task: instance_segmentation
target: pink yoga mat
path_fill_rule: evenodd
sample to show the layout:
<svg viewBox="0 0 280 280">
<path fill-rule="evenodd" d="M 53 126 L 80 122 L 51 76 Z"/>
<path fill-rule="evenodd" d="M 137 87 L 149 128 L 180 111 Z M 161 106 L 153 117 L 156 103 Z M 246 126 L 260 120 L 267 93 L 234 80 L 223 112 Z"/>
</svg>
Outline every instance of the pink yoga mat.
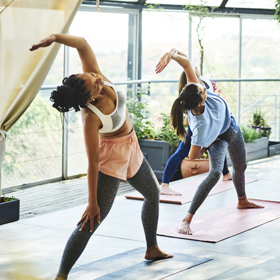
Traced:
<svg viewBox="0 0 280 280">
<path fill-rule="evenodd" d="M 172 203 L 177 204 L 184 204 L 191 201 L 197 188 L 202 181 L 207 177 L 205 176 L 199 176 L 197 177 L 195 176 L 191 178 L 193 179 L 187 178 L 176 181 L 170 183 L 170 186 L 173 190 L 178 192 L 182 194 L 181 196 L 161 195 L 160 198 L 160 202 Z M 233 181 L 223 181 L 222 178 L 219 181 L 211 191 L 209 194 L 210 195 L 228 190 L 234 188 Z M 139 193 L 137 192 L 130 195 L 129 195 L 124 196 L 128 199 L 134 199 L 143 200 L 143 196 Z M 246 178 L 245 181 L 246 184 L 250 183 L 257 180 L 258 179 L 254 179 Z"/>
<path fill-rule="evenodd" d="M 263 206 L 266 208 L 250 209 L 237 209 L 236 204 L 231 206 L 213 211 L 202 215 L 194 216 L 191 226 L 193 234 L 189 235 L 179 234 L 178 229 L 180 222 L 160 229 L 159 228 L 157 234 L 159 235 L 177 238 L 211 242 L 215 243 L 238 234 L 271 221 L 280 218 L 280 202 L 268 201 L 263 200 L 249 199 L 250 201 Z"/>
</svg>

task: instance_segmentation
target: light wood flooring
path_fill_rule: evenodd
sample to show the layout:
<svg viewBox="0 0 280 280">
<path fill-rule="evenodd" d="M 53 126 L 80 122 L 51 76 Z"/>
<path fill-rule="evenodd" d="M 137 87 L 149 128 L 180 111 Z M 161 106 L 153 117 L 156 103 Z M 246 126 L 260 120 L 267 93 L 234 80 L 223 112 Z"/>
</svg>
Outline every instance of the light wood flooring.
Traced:
<svg viewBox="0 0 280 280">
<path fill-rule="evenodd" d="M 81 205 L 86 204 L 88 199 L 87 196 L 87 177 L 82 177 L 80 178 L 68 180 L 25 188 L 20 190 L 4 194 L 8 197 L 12 195 L 20 200 L 20 219 L 23 219 L 53 212 L 77 206 Z M 121 182 L 117 195 L 122 195 L 133 190 L 129 183 L 125 182 Z M 5 190 L 2 191 L 5 193 Z"/>
</svg>

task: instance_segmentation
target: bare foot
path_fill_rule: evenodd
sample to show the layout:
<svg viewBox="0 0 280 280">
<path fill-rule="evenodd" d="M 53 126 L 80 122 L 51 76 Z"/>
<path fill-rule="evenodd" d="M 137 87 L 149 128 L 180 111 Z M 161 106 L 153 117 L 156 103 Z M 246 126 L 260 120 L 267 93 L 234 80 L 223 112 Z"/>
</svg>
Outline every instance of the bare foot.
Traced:
<svg viewBox="0 0 280 280">
<path fill-rule="evenodd" d="M 195 66 L 194 71 L 195 69 L 195 73 L 198 79 L 201 75 L 200 72 L 200 71 L 198 67 L 199 66 Z"/>
<path fill-rule="evenodd" d="M 181 194 L 173 190 L 169 187 L 169 184 L 165 183 L 164 182 L 161 186 L 161 195 L 170 195 L 177 196 L 181 196 Z"/>
<path fill-rule="evenodd" d="M 158 246 L 159 245 L 154 245 L 156 246 L 148 247 L 145 255 L 145 259 L 148 260 L 157 260 L 162 259 L 171 258 L 174 256 L 169 254 L 168 254 L 162 251 Z"/>
<path fill-rule="evenodd" d="M 237 208 L 240 209 L 256 208 L 264 208 L 264 206 L 256 204 L 252 202 L 248 201 L 249 200 L 245 197 L 240 197 L 242 198 L 238 198 L 238 203 Z"/>
<path fill-rule="evenodd" d="M 192 232 L 190 227 L 190 223 L 187 222 L 183 220 L 180 226 L 179 225 L 178 233 L 182 234 L 191 235 L 192 235 Z"/>
<path fill-rule="evenodd" d="M 227 175 L 223 175 L 223 181 L 228 181 L 232 180 L 232 175 L 229 173 L 225 174 Z"/>
</svg>

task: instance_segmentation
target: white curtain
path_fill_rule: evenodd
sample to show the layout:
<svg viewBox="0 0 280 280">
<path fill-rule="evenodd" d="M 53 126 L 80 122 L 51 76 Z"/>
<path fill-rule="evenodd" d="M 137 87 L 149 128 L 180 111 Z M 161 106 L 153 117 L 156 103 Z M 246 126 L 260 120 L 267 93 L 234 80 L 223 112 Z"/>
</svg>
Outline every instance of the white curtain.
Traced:
<svg viewBox="0 0 280 280">
<path fill-rule="evenodd" d="M 29 52 L 29 48 L 34 44 L 53 33 L 66 33 L 68 30 L 74 17 L 83 0 L 0 0 L 0 196 L 1 194 L 1 167 L 5 152 L 5 136 L 7 132 L 26 110 L 40 89 L 49 71 L 58 52 L 60 45 L 54 44 L 48 48 L 43 48 L 33 52 Z"/>
</svg>

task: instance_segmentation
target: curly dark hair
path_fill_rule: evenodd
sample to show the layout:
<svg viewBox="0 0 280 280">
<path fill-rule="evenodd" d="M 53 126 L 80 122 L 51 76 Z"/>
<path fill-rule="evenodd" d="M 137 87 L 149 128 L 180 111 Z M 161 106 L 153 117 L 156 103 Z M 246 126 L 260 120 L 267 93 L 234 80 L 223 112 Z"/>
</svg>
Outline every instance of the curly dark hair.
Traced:
<svg viewBox="0 0 280 280">
<path fill-rule="evenodd" d="M 76 111 L 80 111 L 80 108 L 86 108 L 87 101 L 90 97 L 90 91 L 86 91 L 85 81 L 82 79 L 77 77 L 77 75 L 70 75 L 69 77 L 65 77 L 62 82 L 63 85 L 56 87 L 58 88 L 51 93 L 50 101 L 54 102 L 53 107 L 57 109 L 58 111 L 63 113 L 69 111 L 73 109 Z"/>
</svg>

